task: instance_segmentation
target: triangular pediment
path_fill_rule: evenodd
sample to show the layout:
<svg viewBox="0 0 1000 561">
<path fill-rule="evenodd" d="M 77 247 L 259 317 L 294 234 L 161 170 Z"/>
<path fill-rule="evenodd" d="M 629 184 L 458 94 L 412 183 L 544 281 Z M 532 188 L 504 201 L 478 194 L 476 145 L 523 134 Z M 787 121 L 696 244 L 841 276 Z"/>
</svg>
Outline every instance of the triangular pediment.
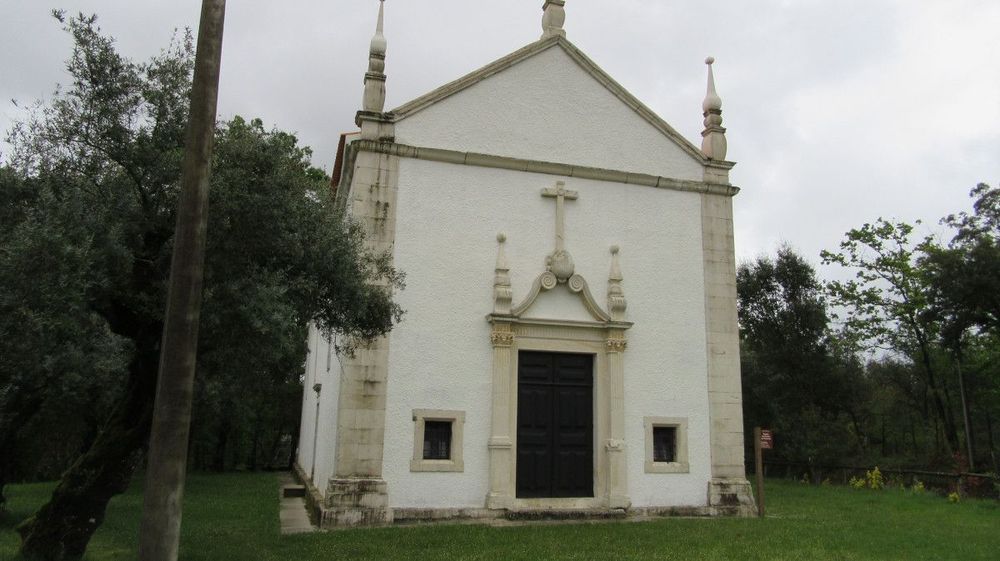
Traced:
<svg viewBox="0 0 1000 561">
<path fill-rule="evenodd" d="M 595 167 L 700 181 L 708 160 L 698 148 L 636 98 L 565 38 L 556 36 L 536 42 L 393 110 L 389 115 L 396 123 L 396 141 L 403 144 Z"/>
</svg>

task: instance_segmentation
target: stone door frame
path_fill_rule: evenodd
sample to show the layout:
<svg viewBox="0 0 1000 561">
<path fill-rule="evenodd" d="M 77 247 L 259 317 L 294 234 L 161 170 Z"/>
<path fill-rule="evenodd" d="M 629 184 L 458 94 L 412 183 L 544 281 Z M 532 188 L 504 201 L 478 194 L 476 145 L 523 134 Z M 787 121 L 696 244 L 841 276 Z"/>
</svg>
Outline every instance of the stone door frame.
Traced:
<svg viewBox="0 0 1000 561">
<path fill-rule="evenodd" d="M 606 510 L 627 508 L 630 504 L 627 491 L 626 450 L 624 439 L 624 377 L 622 355 L 625 349 L 624 331 L 631 325 L 623 322 L 583 322 L 517 318 L 512 316 L 500 317 L 494 314 L 490 316 L 493 351 L 493 377 L 491 435 L 488 443 L 490 462 L 489 492 L 486 498 L 486 507 L 490 509 L 525 510 L 584 509 Z M 594 496 L 590 498 L 544 498 L 520 499 L 516 497 L 517 404 L 518 398 L 518 352 L 531 351 L 588 354 L 594 356 Z"/>
</svg>

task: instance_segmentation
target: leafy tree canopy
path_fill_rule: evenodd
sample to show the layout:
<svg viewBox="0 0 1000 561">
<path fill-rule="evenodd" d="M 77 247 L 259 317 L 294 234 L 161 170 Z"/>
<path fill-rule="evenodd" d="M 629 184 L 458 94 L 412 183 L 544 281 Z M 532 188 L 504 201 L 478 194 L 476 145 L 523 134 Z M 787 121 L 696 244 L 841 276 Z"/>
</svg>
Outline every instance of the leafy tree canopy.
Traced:
<svg viewBox="0 0 1000 561">
<path fill-rule="evenodd" d="M 745 417 L 749 426 L 758 425 L 770 427 L 782 436 L 781 457 L 798 460 L 815 459 L 834 461 L 848 449 L 853 439 L 832 435 L 846 431 L 847 423 L 837 420 L 851 403 L 851 378 L 835 358 L 829 335 L 829 321 L 822 287 L 812 266 L 787 246 L 779 248 L 776 258 L 762 257 L 740 266 L 737 271 Z"/>
<path fill-rule="evenodd" d="M 973 328 L 989 331 L 1000 336 L 1000 188 L 992 188 L 986 184 L 979 184 L 970 194 L 974 199 L 973 212 L 947 216 L 942 222 L 956 230 L 956 235 L 947 247 L 930 246 L 921 262 L 927 274 L 932 316 L 946 320 L 946 336 L 951 346 L 957 346 L 966 330 Z"/>
<path fill-rule="evenodd" d="M 86 451 L 69 466 L 50 502 L 20 527 L 25 555 L 46 559 L 78 559 L 103 516 L 107 500 L 126 486 L 149 432 L 193 64 L 191 34 L 180 34 L 167 49 L 147 62 L 135 62 L 117 52 L 113 39 L 101 31 L 94 16 L 69 17 L 55 13 L 75 42 L 67 68 L 72 81 L 12 130 L 8 139 L 13 149 L 0 173 L 0 300 L 0 438 L 4 447 L 2 473 L 10 474 L 14 447 L 29 445 L 18 430 L 42 418 L 70 420 L 89 412 L 91 428 L 74 441 Z M 390 292 L 402 287 L 402 275 L 391 267 L 389 256 L 366 251 L 362 231 L 335 210 L 325 174 L 309 165 L 310 152 L 291 134 L 265 128 L 262 121 L 234 118 L 218 127 L 211 188 L 204 304 L 199 344 L 198 391 L 194 438 L 209 438 L 221 410 L 242 415 L 234 423 L 261 426 L 278 423 L 287 434 L 297 428 L 298 389 L 305 356 L 305 329 L 310 321 L 350 343 L 385 334 L 401 316 Z"/>
</svg>

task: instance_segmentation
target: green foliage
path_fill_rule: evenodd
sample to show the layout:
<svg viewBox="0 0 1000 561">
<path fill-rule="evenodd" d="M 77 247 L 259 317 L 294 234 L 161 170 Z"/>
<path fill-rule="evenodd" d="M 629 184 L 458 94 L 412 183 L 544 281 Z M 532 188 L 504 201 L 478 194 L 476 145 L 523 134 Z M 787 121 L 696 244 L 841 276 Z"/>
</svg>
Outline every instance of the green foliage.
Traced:
<svg viewBox="0 0 1000 561">
<path fill-rule="evenodd" d="M 947 495 L 948 502 L 953 504 L 958 503 L 961 501 L 961 495 L 957 492 L 952 492 Z"/>
<path fill-rule="evenodd" d="M 781 247 L 775 259 L 762 257 L 750 263 L 741 264 L 737 272 L 738 306 L 742 354 L 744 410 L 747 426 L 764 426 L 774 429 L 782 442 L 771 455 L 785 460 L 836 463 L 846 454 L 853 453 L 859 439 L 852 435 L 849 406 L 855 401 L 854 394 L 862 390 L 857 383 L 860 365 L 848 357 L 843 357 L 829 339 L 829 321 L 821 286 L 812 267 L 789 247 Z"/>
<path fill-rule="evenodd" d="M 849 481 L 850 487 L 856 490 L 868 489 L 878 491 L 886 488 L 887 484 L 881 471 L 877 465 L 874 469 L 866 471 L 864 477 L 852 477 Z"/>
<path fill-rule="evenodd" d="M 853 342 L 885 350 L 907 353 L 921 340 L 933 339 L 935 325 L 924 320 L 921 313 L 927 308 L 926 288 L 917 268 L 916 255 L 918 249 L 912 240 L 914 226 L 903 222 L 880 219 L 873 224 L 866 224 L 847 233 L 838 253 L 823 251 L 821 255 L 825 265 L 835 264 L 854 270 L 855 278 L 847 281 L 830 281 L 826 287 L 832 304 L 845 312 L 843 335 Z"/>
<path fill-rule="evenodd" d="M 86 461 L 72 466 L 65 479 L 83 483 L 54 497 L 54 503 L 101 504 L 127 480 L 142 440 L 123 435 L 148 430 L 170 260 L 194 54 L 190 33 L 181 34 L 164 52 L 141 64 L 116 52 L 114 41 L 97 27 L 95 17 L 55 15 L 75 42 L 67 68 L 72 81 L 10 132 L 11 154 L 0 170 L 0 368 L 1 487 L 10 478 L 50 477 L 67 468 L 83 449 Z M 214 154 L 195 416 L 192 436 L 193 450 L 222 450 L 220 468 L 286 463 L 298 423 L 307 324 L 340 334 L 347 346 L 386 333 L 402 314 L 390 295 L 402 286 L 402 275 L 391 267 L 388 255 L 373 255 L 365 249 L 362 232 L 335 210 L 325 174 L 309 165 L 310 151 L 293 136 L 238 117 L 218 127 Z M 46 458 L 30 453 L 35 442 L 45 442 Z M 26 426 L 46 433 L 46 439 L 27 438 Z"/>
<path fill-rule="evenodd" d="M 881 490 L 885 487 L 885 483 L 883 475 L 877 465 L 872 471 L 866 471 L 866 484 L 869 489 L 874 490 Z"/>
<path fill-rule="evenodd" d="M 933 410 L 942 426 L 949 455 L 960 448 L 955 416 L 945 384 L 938 343 L 942 325 L 931 314 L 927 276 L 919 266 L 919 257 L 933 246 L 929 238 L 918 243 L 912 240 L 914 227 L 904 222 L 880 219 L 873 224 L 866 224 L 847 233 L 838 253 L 823 251 L 822 256 L 825 264 L 836 264 L 854 271 L 855 278 L 847 281 L 830 281 L 826 287 L 832 304 L 846 313 L 842 334 L 847 341 L 919 364 L 923 382 L 933 404 Z"/>
<path fill-rule="evenodd" d="M 0 188 L 7 196 L 20 191 L 20 195 L 5 199 L 4 214 L 17 217 L 0 230 L 0 347 L 0 428 L 0 441 L 5 452 L 0 459 L 1 484 L 30 470 L 47 477 L 58 476 L 83 442 L 92 437 L 104 420 L 100 412 L 107 411 L 120 392 L 124 368 L 133 347 L 128 339 L 115 334 L 90 305 L 90 299 L 109 284 L 104 271 L 121 266 L 120 246 L 107 222 L 111 210 L 95 204 L 75 190 L 58 190 L 52 177 L 20 178 L 10 169 L 3 170 Z M 42 431 L 51 441 L 72 443 L 76 449 L 53 448 L 30 437 Z M 67 423 L 67 417 L 78 422 Z"/>
<path fill-rule="evenodd" d="M 948 341 L 953 346 L 957 345 L 967 329 L 974 328 L 1000 335 L 1000 268 L 1000 188 L 992 188 L 986 184 L 979 184 L 970 194 L 974 199 L 972 214 L 964 212 L 946 217 L 941 221 L 955 230 L 956 234 L 947 248 L 929 247 L 921 263 L 927 273 L 933 315 L 946 319 Z"/>
<path fill-rule="evenodd" d="M 914 226 L 903 222 L 880 220 L 848 232 L 838 252 L 823 252 L 824 263 L 842 266 L 854 272 L 854 279 L 827 283 L 830 301 L 844 317 L 842 339 L 874 352 L 876 358 L 865 370 L 872 387 L 868 408 L 878 430 L 882 456 L 907 450 L 906 460 L 949 470 L 967 460 L 954 454 L 968 455 L 968 441 L 972 441 L 976 467 L 997 461 L 993 421 L 1000 416 L 1000 322 L 1000 214 L 1000 190 L 982 183 L 972 190 L 973 211 L 949 215 L 941 223 L 954 231 L 954 237 L 945 248 L 929 238 L 914 240 Z M 963 399 L 969 406 L 969 428 L 960 423 Z"/>
</svg>

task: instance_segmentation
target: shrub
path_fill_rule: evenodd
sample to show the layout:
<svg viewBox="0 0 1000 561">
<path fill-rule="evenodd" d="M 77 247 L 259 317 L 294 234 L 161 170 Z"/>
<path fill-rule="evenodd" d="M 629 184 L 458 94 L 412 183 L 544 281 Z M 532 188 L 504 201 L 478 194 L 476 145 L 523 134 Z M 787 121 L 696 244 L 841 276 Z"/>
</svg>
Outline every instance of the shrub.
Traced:
<svg viewBox="0 0 1000 561">
<path fill-rule="evenodd" d="M 952 503 L 956 503 L 960 502 L 961 498 L 958 492 L 950 492 L 947 498 L 949 502 Z"/>
<path fill-rule="evenodd" d="M 850 486 L 854 489 L 858 490 L 866 488 L 866 483 L 865 479 L 857 477 L 852 477 L 849 482 Z"/>
<path fill-rule="evenodd" d="M 882 474 L 877 465 L 873 470 L 866 473 L 867 486 L 873 490 L 882 490 L 885 486 L 885 482 Z"/>
</svg>

